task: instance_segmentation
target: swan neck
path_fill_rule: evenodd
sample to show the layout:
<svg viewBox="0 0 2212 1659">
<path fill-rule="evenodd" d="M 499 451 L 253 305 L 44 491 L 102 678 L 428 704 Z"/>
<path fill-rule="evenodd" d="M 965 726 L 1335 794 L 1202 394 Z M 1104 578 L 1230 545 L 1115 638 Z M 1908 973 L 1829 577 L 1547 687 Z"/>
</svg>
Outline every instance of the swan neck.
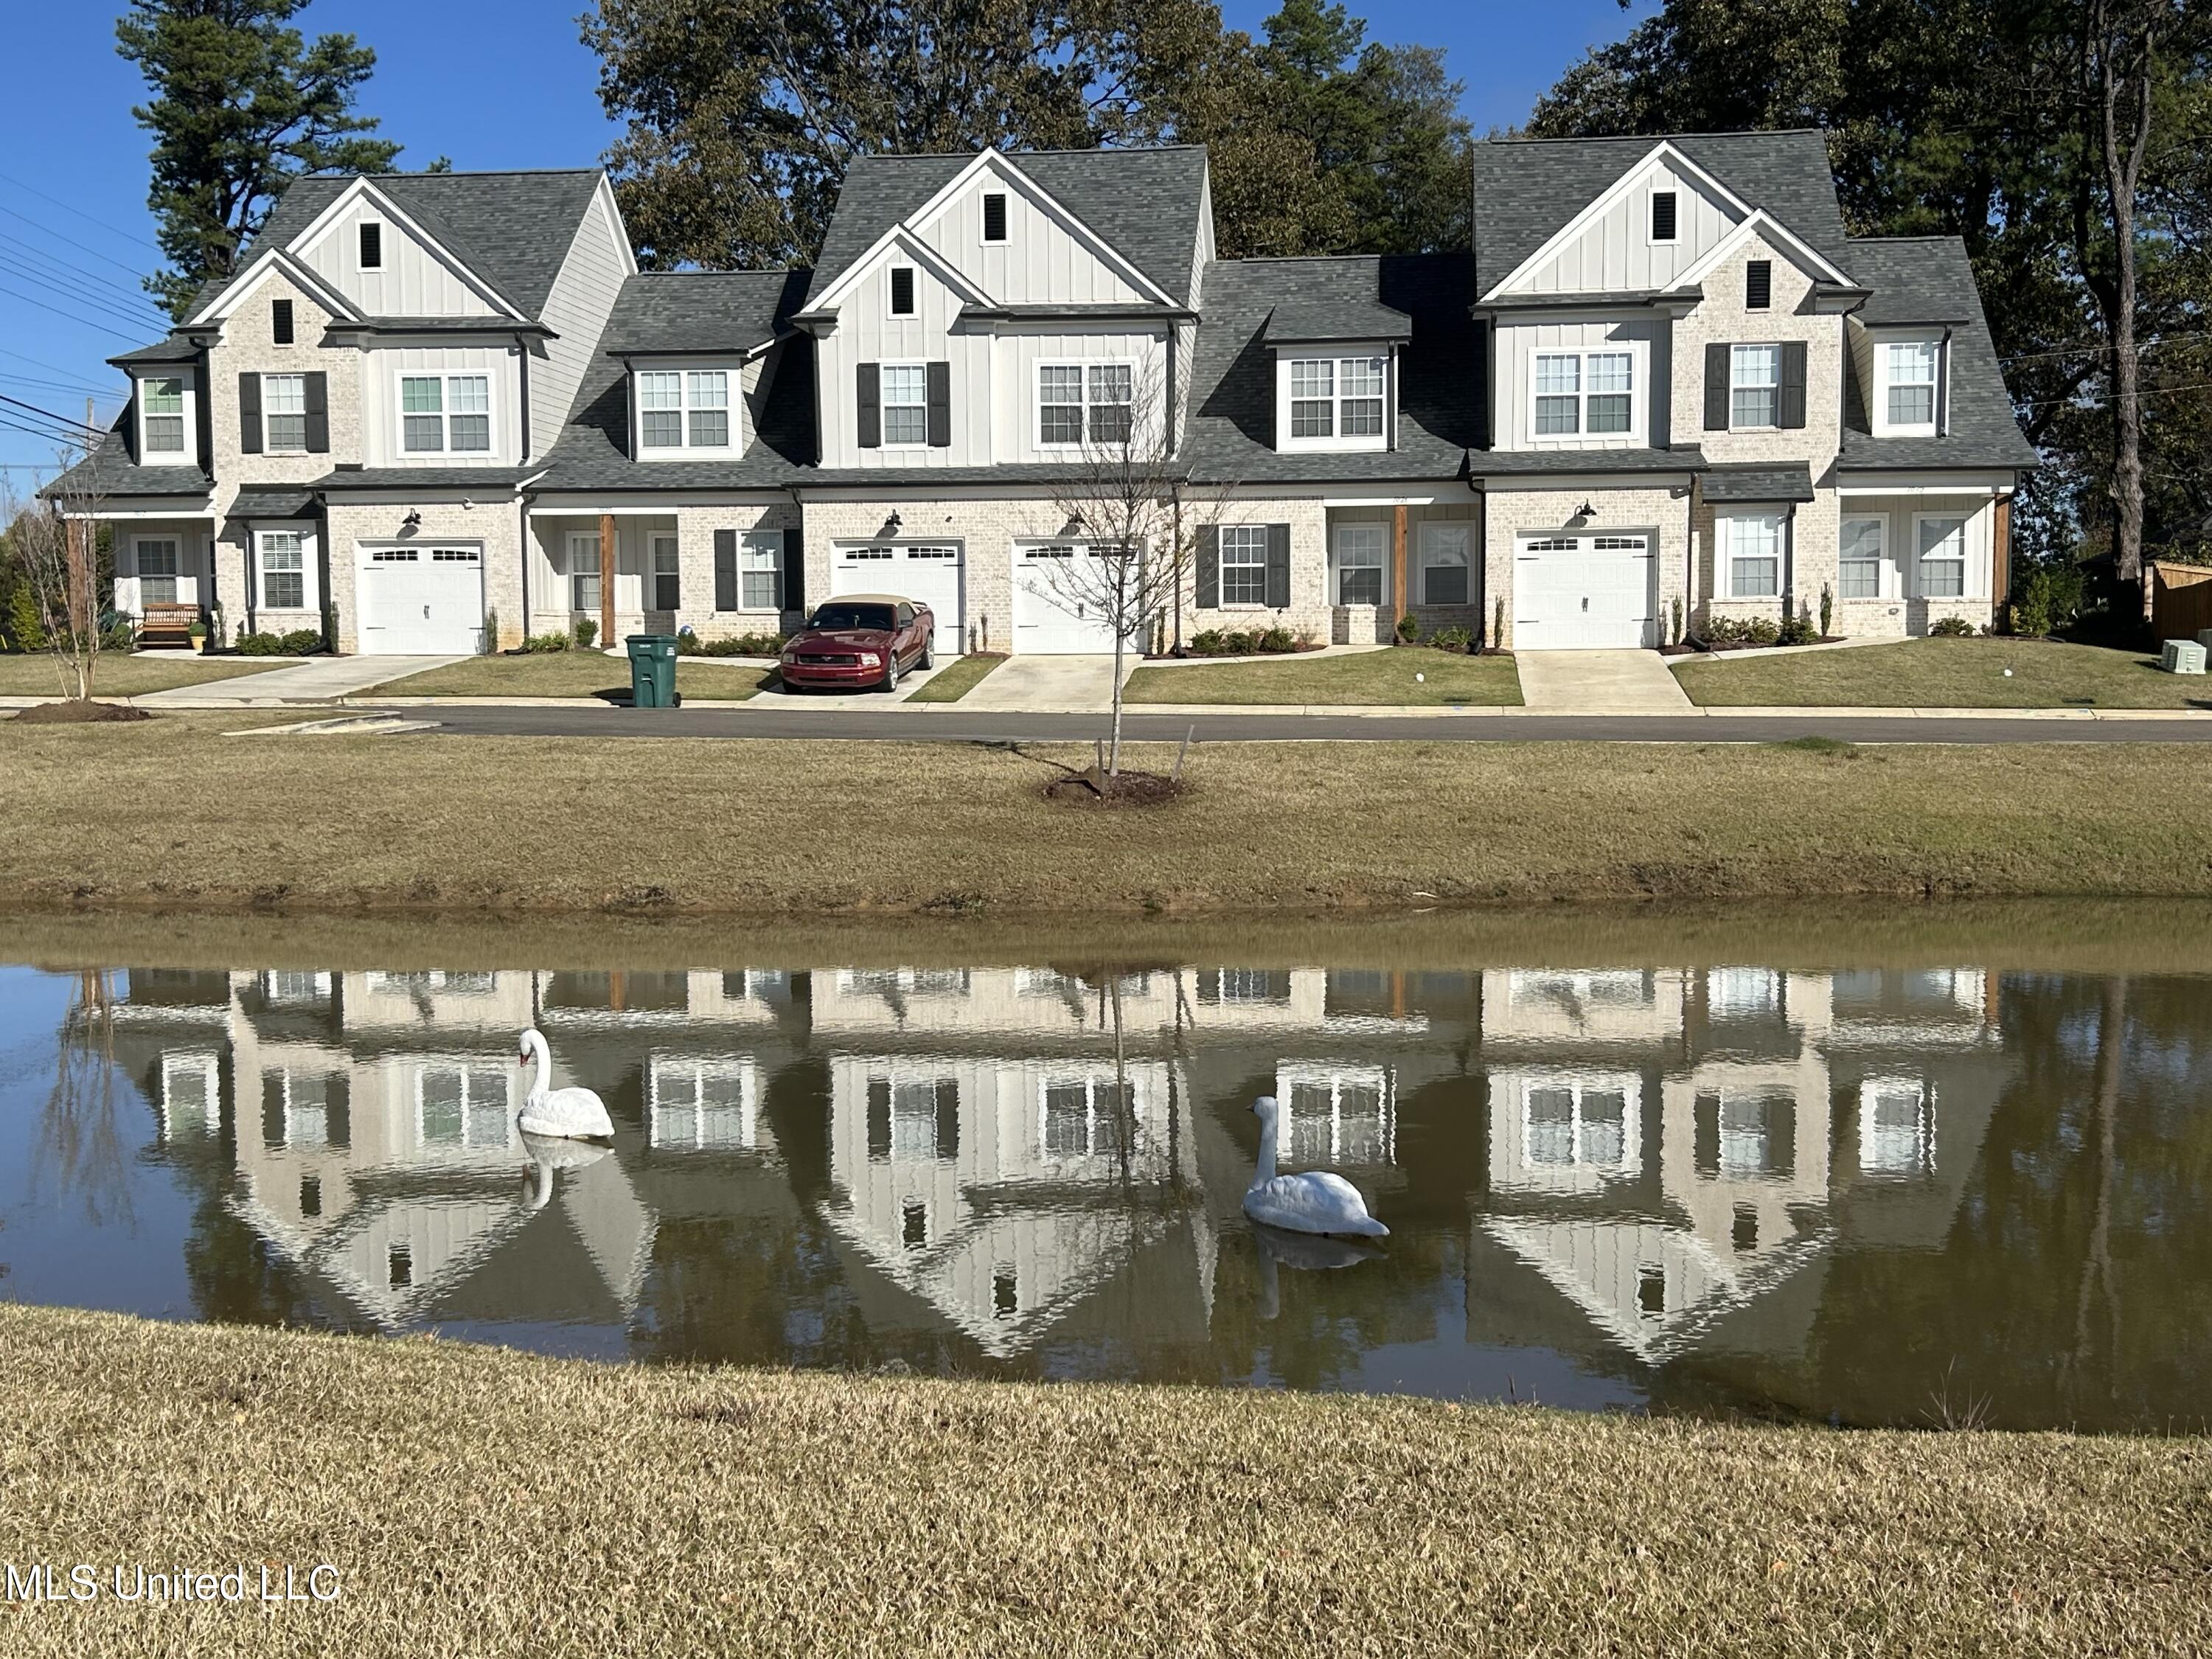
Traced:
<svg viewBox="0 0 2212 1659">
<path fill-rule="evenodd" d="M 1277 1158 L 1277 1118 L 1274 1113 L 1261 1114 L 1261 1134 L 1257 1162 L 1252 1185 L 1256 1188 L 1263 1185 L 1275 1178 Z"/>
</svg>

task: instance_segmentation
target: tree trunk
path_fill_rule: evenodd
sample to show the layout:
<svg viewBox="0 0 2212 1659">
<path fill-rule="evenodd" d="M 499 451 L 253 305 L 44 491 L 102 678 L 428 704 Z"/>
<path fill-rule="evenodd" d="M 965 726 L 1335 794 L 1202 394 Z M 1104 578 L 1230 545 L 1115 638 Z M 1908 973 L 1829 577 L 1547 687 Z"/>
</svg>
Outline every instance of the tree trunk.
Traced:
<svg viewBox="0 0 2212 1659">
<path fill-rule="evenodd" d="M 2138 40 L 2126 24 L 2114 22 L 2105 0 L 2097 0 L 2092 14 L 2100 99 L 2100 140 L 2115 246 L 2110 337 L 2112 361 L 2114 550 L 2118 580 L 2141 585 L 2146 617 L 2151 599 L 2142 568 L 2144 503 L 2139 365 L 2136 339 L 2136 262 L 2134 242 L 2136 189 L 2149 134 L 2154 30 L 2147 21 Z M 2133 112 L 2124 113 L 2123 104 L 2132 96 Z M 2123 121 L 2129 126 L 2123 154 Z"/>
<path fill-rule="evenodd" d="M 1117 625 L 1114 651 L 1109 743 L 1107 776 L 1110 780 L 1118 776 L 1121 744 L 1122 720 L 1122 683 L 1126 636 Z M 1112 613 L 1117 623 L 1128 615 L 1127 587 L 1129 557 L 1123 557 L 1117 563 L 1116 599 Z"/>
</svg>

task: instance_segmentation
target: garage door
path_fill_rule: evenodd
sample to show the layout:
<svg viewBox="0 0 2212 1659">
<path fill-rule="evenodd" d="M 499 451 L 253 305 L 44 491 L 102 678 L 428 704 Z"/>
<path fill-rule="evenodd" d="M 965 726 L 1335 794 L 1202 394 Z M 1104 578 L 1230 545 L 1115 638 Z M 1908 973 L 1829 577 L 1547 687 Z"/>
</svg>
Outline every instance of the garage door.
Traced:
<svg viewBox="0 0 2212 1659">
<path fill-rule="evenodd" d="M 930 606 L 936 619 L 933 648 L 940 655 L 957 655 L 964 650 L 963 556 L 959 544 L 873 544 L 837 547 L 833 555 L 831 597 L 863 592 L 891 593 Z"/>
<path fill-rule="evenodd" d="M 1018 544 L 1014 552 L 1015 573 L 1012 608 L 1015 652 L 1041 654 L 1111 654 L 1115 648 L 1114 632 L 1093 599 L 1106 576 L 1103 560 L 1081 544 Z"/>
<path fill-rule="evenodd" d="M 1647 534 L 1586 534 L 1519 538 L 1516 544 L 1514 646 L 1521 650 L 1656 647 L 1660 641 L 1656 615 L 1656 563 L 1651 537 Z"/>
<path fill-rule="evenodd" d="M 473 654 L 483 649 L 484 608 L 482 546 L 475 545 L 362 547 L 358 564 L 359 641 L 362 654 Z"/>
</svg>

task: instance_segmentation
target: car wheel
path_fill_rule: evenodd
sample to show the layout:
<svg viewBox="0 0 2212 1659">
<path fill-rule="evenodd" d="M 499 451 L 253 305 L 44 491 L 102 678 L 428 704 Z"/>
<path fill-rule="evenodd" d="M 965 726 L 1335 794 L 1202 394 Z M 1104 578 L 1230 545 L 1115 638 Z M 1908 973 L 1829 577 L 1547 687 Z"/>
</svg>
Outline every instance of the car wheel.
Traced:
<svg viewBox="0 0 2212 1659">
<path fill-rule="evenodd" d="M 897 654 L 895 648 L 886 652 L 886 663 L 883 679 L 881 683 L 881 690 L 886 693 L 895 692 L 899 685 L 900 672 Z"/>
<path fill-rule="evenodd" d="M 933 642 L 926 641 L 921 648 L 917 666 L 921 672 L 927 672 L 933 668 Z"/>
</svg>

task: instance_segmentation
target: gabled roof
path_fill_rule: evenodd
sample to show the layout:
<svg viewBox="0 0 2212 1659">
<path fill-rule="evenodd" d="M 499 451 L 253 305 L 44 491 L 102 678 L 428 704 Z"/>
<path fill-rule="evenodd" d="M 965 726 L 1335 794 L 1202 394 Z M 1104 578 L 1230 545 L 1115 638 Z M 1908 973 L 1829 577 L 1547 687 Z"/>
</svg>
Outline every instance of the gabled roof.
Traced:
<svg viewBox="0 0 2212 1659">
<path fill-rule="evenodd" d="M 1846 471 L 1973 466 L 2021 470 L 2039 465 L 2041 459 L 2021 434 L 1984 314 L 1970 262 L 1961 239 L 1942 237 L 1853 239 L 1847 247 L 1850 270 L 1874 291 L 1854 315 L 1870 326 L 1917 324 L 1950 331 L 1948 430 L 1939 437 L 1875 437 L 1854 352 L 1845 352 L 1844 428 L 1839 466 Z"/>
<path fill-rule="evenodd" d="M 38 492 L 45 500 L 75 496 L 95 501 L 137 497 L 204 495 L 212 487 L 209 474 L 199 465 L 144 466 L 133 459 L 125 428 L 131 415 L 132 405 L 127 403 L 92 454 L 65 471 Z"/>
<path fill-rule="evenodd" d="M 1406 311 L 1387 304 L 1380 298 L 1376 258 L 1368 256 L 1273 261 L 1279 279 L 1274 306 L 1264 331 L 1270 344 L 1357 341 L 1402 341 L 1411 338 L 1412 321 Z"/>
<path fill-rule="evenodd" d="M 1203 210 L 1206 153 L 1202 146 L 1148 149 L 1016 152 L 1005 158 L 1167 294 L 1189 304 Z M 890 229 L 921 210 L 977 160 L 974 154 L 859 157 L 847 173 L 815 271 L 813 294 L 823 294 Z"/>
<path fill-rule="evenodd" d="M 1846 238 L 1822 133 L 1809 129 L 1787 131 L 1561 139 L 1492 139 L 1474 145 L 1473 201 L 1476 292 L 1487 293 L 1657 147 L 1665 143 L 1751 206 L 1762 209 L 1845 271 Z"/>
<path fill-rule="evenodd" d="M 1484 389 L 1476 329 L 1468 313 L 1470 262 L 1462 253 L 1212 262 L 1206 267 L 1204 313 L 1194 353 L 1188 445 L 1194 478 L 1208 483 L 1447 480 L 1464 476 L 1467 453 L 1482 441 Z M 1412 344 L 1401 356 L 1402 377 L 1396 449 L 1359 453 L 1280 453 L 1275 449 L 1276 359 L 1267 337 L 1271 318 L 1285 291 L 1309 283 L 1330 295 L 1330 307 L 1395 312 L 1406 317 Z"/>
<path fill-rule="evenodd" d="M 379 174 L 364 176 L 436 240 L 530 317 L 539 316 L 602 176 L 597 168 L 552 171 Z M 260 234 L 239 260 L 241 273 L 262 251 L 285 246 L 309 227 L 355 182 L 355 175 L 315 175 L 298 179 L 286 189 Z M 193 301 L 195 315 L 228 289 L 233 278 L 209 285 Z"/>
<path fill-rule="evenodd" d="M 794 296 L 803 289 L 809 273 L 779 270 L 727 272 L 642 272 L 626 280 L 599 340 L 601 353 L 624 356 L 747 353 L 767 344 L 787 329 Z"/>
<path fill-rule="evenodd" d="M 201 349 L 187 335 L 175 334 L 165 339 L 110 358 L 106 361 L 111 366 L 125 368 L 132 367 L 189 363 L 197 360 Z"/>
</svg>

